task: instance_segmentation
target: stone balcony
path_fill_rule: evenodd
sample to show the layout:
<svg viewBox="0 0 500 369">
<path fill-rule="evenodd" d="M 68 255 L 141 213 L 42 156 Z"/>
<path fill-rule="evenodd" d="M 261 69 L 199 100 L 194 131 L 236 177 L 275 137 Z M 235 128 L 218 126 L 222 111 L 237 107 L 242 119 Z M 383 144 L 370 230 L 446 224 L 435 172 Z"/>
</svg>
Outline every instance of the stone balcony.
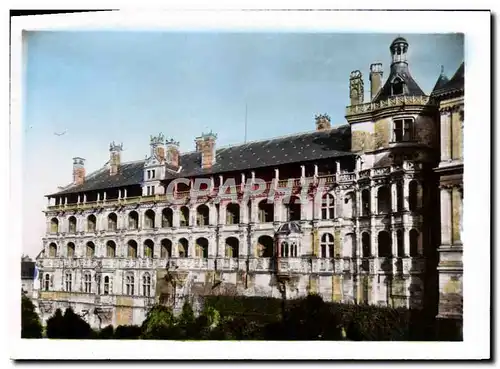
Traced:
<svg viewBox="0 0 500 369">
<path fill-rule="evenodd" d="M 391 97 L 385 100 L 378 102 L 373 103 L 373 102 L 368 103 L 349 106 L 346 109 L 346 115 L 348 116 L 365 113 L 369 113 L 374 112 L 378 110 L 391 107 L 408 106 L 423 106 L 435 103 L 429 96 L 397 96 L 395 97 Z"/>
</svg>

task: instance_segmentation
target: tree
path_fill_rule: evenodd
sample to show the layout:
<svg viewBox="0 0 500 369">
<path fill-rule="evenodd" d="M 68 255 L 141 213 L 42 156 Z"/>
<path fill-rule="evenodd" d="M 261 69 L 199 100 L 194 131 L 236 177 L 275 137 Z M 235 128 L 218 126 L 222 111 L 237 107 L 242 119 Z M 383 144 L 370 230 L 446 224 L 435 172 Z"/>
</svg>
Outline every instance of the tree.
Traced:
<svg viewBox="0 0 500 369">
<path fill-rule="evenodd" d="M 79 339 L 90 338 L 92 334 L 92 330 L 87 322 L 80 317 L 79 315 L 75 314 L 72 308 L 67 308 L 63 316 L 61 309 L 57 309 L 55 313 L 47 322 L 47 337 L 51 338 L 70 339 Z"/>
<path fill-rule="evenodd" d="M 52 316 L 47 320 L 47 324 L 46 333 L 48 338 L 64 338 L 64 320 L 63 315 L 61 309 L 58 308 L 55 312 L 53 316 Z"/>
<path fill-rule="evenodd" d="M 171 339 L 173 334 L 172 329 L 175 323 L 175 318 L 172 310 L 168 307 L 161 305 L 154 305 L 148 313 L 146 318 L 141 327 L 141 337 L 145 339 Z"/>
<path fill-rule="evenodd" d="M 31 300 L 25 296 L 22 296 L 22 322 L 21 338 L 42 338 L 42 326 L 38 315 L 35 311 L 35 307 Z"/>
</svg>

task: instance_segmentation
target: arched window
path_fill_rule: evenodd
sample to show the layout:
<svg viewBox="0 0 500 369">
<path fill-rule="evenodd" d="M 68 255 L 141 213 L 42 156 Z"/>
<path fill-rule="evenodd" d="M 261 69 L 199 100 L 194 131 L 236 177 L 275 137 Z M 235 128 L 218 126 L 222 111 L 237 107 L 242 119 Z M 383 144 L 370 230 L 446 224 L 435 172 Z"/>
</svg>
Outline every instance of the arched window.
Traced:
<svg viewBox="0 0 500 369">
<path fill-rule="evenodd" d="M 137 212 L 135 211 L 130 211 L 128 215 L 129 229 L 138 229 L 138 221 L 139 217 Z"/>
<path fill-rule="evenodd" d="M 181 238 L 178 242 L 178 253 L 179 257 L 189 257 L 189 253 L 188 240 L 184 238 Z"/>
<path fill-rule="evenodd" d="M 144 258 L 153 258 L 154 252 L 154 243 L 152 240 L 148 239 L 144 241 Z"/>
<path fill-rule="evenodd" d="M 90 272 L 86 272 L 84 275 L 84 289 L 85 293 L 91 293 L 92 291 L 92 277 Z"/>
<path fill-rule="evenodd" d="M 50 276 L 47 272 L 47 274 L 45 274 L 44 283 L 44 289 L 45 291 L 49 291 L 50 285 Z"/>
<path fill-rule="evenodd" d="M 160 251 L 162 259 L 171 258 L 172 254 L 172 242 L 168 239 L 163 239 L 161 242 L 161 251 Z"/>
<path fill-rule="evenodd" d="M 104 292 L 103 290 L 104 295 L 112 294 L 111 293 L 111 285 L 109 276 L 105 276 L 104 279 Z"/>
<path fill-rule="evenodd" d="M 392 85 L 392 89 L 393 95 L 402 95 L 404 91 L 404 83 L 400 78 L 396 78 L 393 82 Z"/>
<path fill-rule="evenodd" d="M 55 243 L 51 243 L 49 246 L 49 257 L 56 257 L 57 255 L 57 245 Z"/>
<path fill-rule="evenodd" d="M 287 221 L 299 221 L 301 218 L 301 205 L 300 200 L 297 196 L 292 196 L 289 201 L 288 204 L 285 204 L 286 213 L 286 217 Z"/>
<path fill-rule="evenodd" d="M 146 229 L 150 229 L 155 228 L 155 213 L 153 210 L 149 209 L 145 212 L 144 217 L 144 226 Z"/>
<path fill-rule="evenodd" d="M 238 258 L 239 254 L 239 242 L 238 238 L 234 237 L 230 237 L 226 239 L 226 244 L 225 257 L 228 258 Z"/>
<path fill-rule="evenodd" d="M 362 235 L 362 257 L 370 257 L 371 255 L 371 242 L 369 233 L 365 232 L 363 232 Z"/>
<path fill-rule="evenodd" d="M 168 228 L 173 226 L 173 213 L 172 209 L 168 208 L 164 208 L 162 212 L 162 228 Z"/>
<path fill-rule="evenodd" d="M 197 207 L 197 225 L 200 226 L 205 226 L 209 225 L 209 210 L 208 206 L 203 204 Z"/>
<path fill-rule="evenodd" d="M 419 242 L 419 233 L 417 230 L 413 229 L 411 229 L 409 234 L 410 248 L 410 255 L 411 257 L 415 257 L 419 255 L 418 240 Z"/>
<path fill-rule="evenodd" d="M 290 246 L 290 257 L 297 257 L 298 255 L 298 249 L 297 244 L 296 242 L 292 242 Z"/>
<path fill-rule="evenodd" d="M 133 240 L 129 240 L 127 244 L 127 256 L 130 258 L 137 258 L 137 242 Z"/>
<path fill-rule="evenodd" d="M 89 241 L 86 245 L 86 257 L 90 258 L 95 256 L 95 246 L 93 242 Z"/>
<path fill-rule="evenodd" d="M 181 227 L 185 227 L 189 226 L 189 210 L 186 206 L 182 206 L 180 210 L 180 225 Z"/>
<path fill-rule="evenodd" d="M 413 212 L 417 211 L 418 209 L 418 185 L 417 181 L 413 180 L 409 182 L 409 210 Z"/>
<path fill-rule="evenodd" d="M 202 237 L 203 238 L 198 238 L 196 241 L 196 248 L 195 253 L 196 251 L 196 257 L 201 258 L 207 259 L 208 257 L 208 241 L 207 239 Z"/>
<path fill-rule="evenodd" d="M 403 184 L 400 180 L 396 185 L 397 205 L 397 209 L 399 212 L 403 211 L 404 207 L 404 197 Z"/>
<path fill-rule="evenodd" d="M 267 258 L 273 257 L 274 245 L 274 241 L 272 237 L 265 235 L 264 236 L 260 236 L 258 239 L 258 255 L 262 257 Z"/>
<path fill-rule="evenodd" d="M 65 291 L 70 292 L 72 291 L 72 273 L 70 272 L 66 272 L 65 275 Z"/>
<path fill-rule="evenodd" d="M 382 186 L 378 188 L 377 195 L 377 200 L 378 214 L 386 214 L 390 212 L 391 208 L 391 197 L 389 188 L 386 186 Z"/>
<path fill-rule="evenodd" d="M 390 257 L 392 253 L 392 245 L 391 238 L 389 232 L 385 231 L 380 231 L 378 234 L 378 256 L 381 257 Z"/>
<path fill-rule="evenodd" d="M 68 219 L 68 232 L 71 233 L 76 233 L 77 229 L 77 221 L 76 217 L 72 216 L 71 215 Z"/>
<path fill-rule="evenodd" d="M 226 224 L 239 224 L 240 222 L 240 209 L 239 205 L 234 203 L 231 203 L 227 205 L 226 210 Z"/>
<path fill-rule="evenodd" d="M 106 256 L 112 258 L 112 257 L 116 257 L 116 245 L 113 240 L 109 240 L 106 244 Z"/>
<path fill-rule="evenodd" d="M 125 278 L 126 295 L 130 295 L 130 296 L 134 295 L 134 288 L 135 284 L 134 277 L 132 274 L 128 274 Z"/>
<path fill-rule="evenodd" d="M 50 231 L 51 233 L 55 233 L 59 232 L 59 222 L 57 218 L 52 218 L 50 222 Z"/>
<path fill-rule="evenodd" d="M 108 216 L 108 230 L 111 231 L 116 231 L 117 229 L 117 215 L 114 213 L 110 213 Z"/>
<path fill-rule="evenodd" d="M 151 277 L 148 272 L 143 275 L 142 291 L 143 289 L 143 296 L 147 297 L 151 296 Z"/>
<path fill-rule="evenodd" d="M 405 256 L 404 243 L 403 230 L 399 229 L 398 229 L 396 233 L 397 237 L 397 251 L 398 257 L 403 257 Z"/>
<path fill-rule="evenodd" d="M 330 258 L 334 257 L 334 239 L 333 235 L 329 233 L 326 233 L 322 235 L 321 240 L 321 258 Z"/>
<path fill-rule="evenodd" d="M 333 195 L 328 193 L 322 197 L 322 204 L 321 208 L 322 214 L 322 219 L 334 219 L 335 215 L 335 200 Z"/>
<path fill-rule="evenodd" d="M 75 244 L 71 242 L 70 241 L 67 245 L 67 257 L 72 258 L 70 257 L 75 257 Z"/>
<path fill-rule="evenodd" d="M 90 214 L 87 218 L 87 231 L 90 232 L 95 232 L 96 230 L 96 218 L 94 214 Z"/>
<path fill-rule="evenodd" d="M 363 190 L 362 191 L 362 216 L 370 216 L 371 211 L 371 207 L 370 202 L 371 204 L 370 194 L 370 190 L 366 189 L 365 189 Z"/>
<path fill-rule="evenodd" d="M 289 244 L 285 241 L 283 241 L 280 246 L 280 257 L 286 258 L 289 257 Z"/>
<path fill-rule="evenodd" d="M 268 203 L 266 199 L 261 200 L 258 205 L 259 213 L 259 221 L 260 223 L 264 223 L 273 222 L 274 220 L 274 204 L 270 203 Z"/>
</svg>

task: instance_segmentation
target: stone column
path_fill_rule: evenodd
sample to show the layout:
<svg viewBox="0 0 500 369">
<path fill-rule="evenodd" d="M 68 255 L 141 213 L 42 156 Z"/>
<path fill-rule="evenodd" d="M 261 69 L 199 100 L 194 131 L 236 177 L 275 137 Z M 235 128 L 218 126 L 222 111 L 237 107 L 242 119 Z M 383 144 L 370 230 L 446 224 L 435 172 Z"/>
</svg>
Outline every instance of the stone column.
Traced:
<svg viewBox="0 0 500 369">
<path fill-rule="evenodd" d="M 162 209 L 157 208 L 155 212 L 155 216 L 154 223 L 155 221 L 154 227 L 157 228 L 161 228 L 162 226 Z"/>
<path fill-rule="evenodd" d="M 441 212 L 441 245 L 451 245 L 452 236 L 451 217 L 451 189 L 445 188 L 441 188 L 440 192 L 440 196 L 441 202 L 440 200 Z"/>
<path fill-rule="evenodd" d="M 395 257 L 397 256 L 397 248 L 398 244 L 397 231 L 395 228 L 392 228 L 392 249 L 392 256 Z"/>
<path fill-rule="evenodd" d="M 371 214 L 376 214 L 378 213 L 377 204 L 377 189 L 379 189 L 375 186 L 373 184 L 370 188 L 370 204 L 371 210 L 370 208 Z"/>
<path fill-rule="evenodd" d="M 408 257 L 410 254 L 410 244 L 409 229 L 405 228 L 403 230 L 403 241 L 404 251 L 405 257 Z"/>
<path fill-rule="evenodd" d="M 378 257 L 378 238 L 377 240 L 378 233 L 375 227 L 373 225 L 371 228 L 370 236 L 371 248 L 371 252 L 372 256 L 377 257 Z"/>
<path fill-rule="evenodd" d="M 172 218 L 172 226 L 175 227 L 179 227 L 180 225 L 180 206 L 173 206 L 172 209 L 173 213 Z"/>
<path fill-rule="evenodd" d="M 456 186 L 452 191 L 452 199 L 451 203 L 452 207 L 452 238 L 453 244 L 462 244 L 461 237 L 461 230 L 462 218 L 461 220 L 462 212 L 462 200 L 460 191 Z"/>
<path fill-rule="evenodd" d="M 397 212 L 397 184 L 398 183 L 394 182 L 392 183 L 391 184 L 391 203 L 392 213 Z"/>
<path fill-rule="evenodd" d="M 403 209 L 404 211 L 408 211 L 409 209 L 409 187 L 410 179 L 406 178 L 404 178 L 403 181 Z"/>
<path fill-rule="evenodd" d="M 451 112 L 447 111 L 443 111 L 441 114 L 441 161 L 449 161 L 451 158 Z"/>
</svg>

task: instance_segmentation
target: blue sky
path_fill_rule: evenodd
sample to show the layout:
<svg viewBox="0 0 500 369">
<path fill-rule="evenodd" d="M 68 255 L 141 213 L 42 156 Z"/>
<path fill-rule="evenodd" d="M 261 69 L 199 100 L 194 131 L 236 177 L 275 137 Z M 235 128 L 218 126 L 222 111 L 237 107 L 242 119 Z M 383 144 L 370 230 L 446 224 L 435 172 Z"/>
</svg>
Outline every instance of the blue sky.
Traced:
<svg viewBox="0 0 500 369">
<path fill-rule="evenodd" d="M 45 195 L 70 182 L 72 175 L 72 156 L 85 157 L 87 173 L 100 168 L 108 159 L 110 141 L 124 142 L 123 161 L 143 159 L 149 151 L 149 136 L 160 132 L 179 141 L 182 151 L 193 151 L 194 138 L 202 132 L 211 129 L 218 134 L 218 147 L 244 141 L 245 103 L 248 107 L 248 140 L 255 140 L 314 129 L 314 114 L 329 113 L 333 124 L 344 124 L 344 109 L 349 102 L 348 84 L 350 71 L 360 69 L 364 77 L 366 102 L 369 94 L 369 64 L 383 62 L 384 76 L 388 76 L 390 61 L 389 45 L 398 34 L 240 33 L 139 32 L 40 31 L 25 33 L 23 124 L 23 227 L 24 231 L 23 250 L 34 257 L 41 248 L 41 239 L 45 230 L 45 218 L 41 211 L 46 207 Z M 456 35 L 427 35 L 403 34 L 410 44 L 408 55 L 410 71 L 425 93 L 430 93 L 443 65 L 450 78 L 464 58 L 463 37 Z M 63 136 L 53 135 L 66 130 Z"/>
</svg>

